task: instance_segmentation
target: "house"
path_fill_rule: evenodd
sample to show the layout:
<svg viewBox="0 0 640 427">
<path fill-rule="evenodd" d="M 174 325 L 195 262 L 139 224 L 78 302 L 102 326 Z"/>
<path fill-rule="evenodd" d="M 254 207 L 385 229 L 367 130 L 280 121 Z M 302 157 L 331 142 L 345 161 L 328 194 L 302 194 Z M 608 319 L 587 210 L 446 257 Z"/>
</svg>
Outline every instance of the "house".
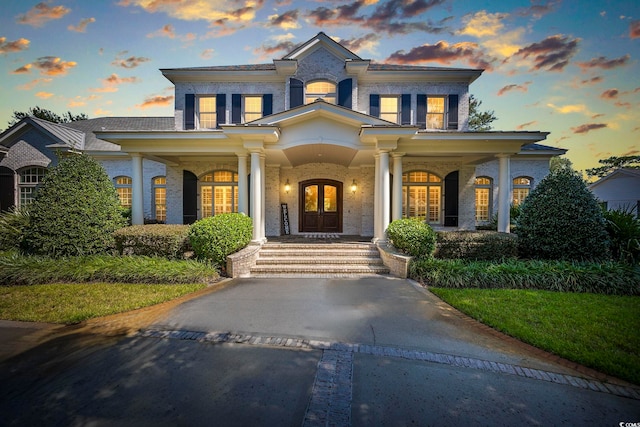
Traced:
<svg viewBox="0 0 640 427">
<path fill-rule="evenodd" d="M 614 171 L 608 175 L 589 185 L 588 187 L 596 197 L 607 209 L 612 210 L 617 209 L 630 210 L 640 216 L 640 170 L 629 168 L 622 168 Z"/>
<path fill-rule="evenodd" d="M 81 150 L 100 160 L 113 180 L 124 205 L 131 206 L 134 225 L 152 219 L 174 223 L 191 223 L 200 218 L 225 212 L 243 212 L 253 217 L 253 242 L 264 242 L 266 237 L 284 234 L 333 233 L 374 237 L 373 241 L 383 241 L 388 222 L 401 217 L 419 217 L 436 227 L 471 229 L 498 214 L 500 231 L 509 231 L 509 204 L 519 203 L 548 172 L 550 158 L 567 151 L 539 144 L 549 133 L 522 131 L 469 132 L 469 87 L 484 70 L 383 64 L 363 59 L 321 32 L 283 57 L 264 64 L 161 69 L 162 74 L 175 85 L 175 114 L 169 118 L 100 118 L 54 126 L 27 118 L 0 135 L 0 143 L 9 149 L 0 166 L 14 175 L 14 203 L 26 202 L 30 194 L 26 187 L 40 179 L 31 169 L 46 167 L 44 159 L 30 165 L 15 158 L 30 146 L 53 162 L 49 152 L 52 146 Z M 68 129 L 71 139 L 58 128 Z"/>
</svg>

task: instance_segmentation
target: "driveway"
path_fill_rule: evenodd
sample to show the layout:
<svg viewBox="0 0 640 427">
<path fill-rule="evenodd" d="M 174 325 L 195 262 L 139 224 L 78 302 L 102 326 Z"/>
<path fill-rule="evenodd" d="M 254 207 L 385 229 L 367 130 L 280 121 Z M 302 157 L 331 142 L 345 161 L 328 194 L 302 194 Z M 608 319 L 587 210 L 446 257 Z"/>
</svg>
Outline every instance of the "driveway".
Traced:
<svg viewBox="0 0 640 427">
<path fill-rule="evenodd" d="M 354 279 L 235 279 L 216 292 L 209 292 L 159 314 L 139 332 L 129 336 L 105 336 L 82 330 L 53 339 L 0 365 L 0 412 L 6 425 L 453 425 L 549 425 L 554 424 L 609 425 L 640 422 L 640 391 L 636 388 L 558 359 L 495 332 L 466 318 L 411 281 L 381 276 Z"/>
</svg>

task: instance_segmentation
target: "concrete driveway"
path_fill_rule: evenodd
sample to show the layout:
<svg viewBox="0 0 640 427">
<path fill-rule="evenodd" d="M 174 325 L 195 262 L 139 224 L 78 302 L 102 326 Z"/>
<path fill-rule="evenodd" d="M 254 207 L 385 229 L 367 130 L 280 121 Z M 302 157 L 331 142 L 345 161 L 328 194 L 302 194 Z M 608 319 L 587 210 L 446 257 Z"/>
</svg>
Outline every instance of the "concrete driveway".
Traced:
<svg viewBox="0 0 640 427">
<path fill-rule="evenodd" d="M 136 334 L 126 337 L 107 337 L 81 330 L 49 341 L 0 365 L 0 411 L 3 425 L 265 425 L 545 425 L 618 425 L 622 422 L 640 422 L 640 390 L 566 362 L 505 337 L 459 314 L 411 281 L 379 276 L 355 279 L 236 279 L 217 292 L 210 292 L 163 312 Z"/>
</svg>

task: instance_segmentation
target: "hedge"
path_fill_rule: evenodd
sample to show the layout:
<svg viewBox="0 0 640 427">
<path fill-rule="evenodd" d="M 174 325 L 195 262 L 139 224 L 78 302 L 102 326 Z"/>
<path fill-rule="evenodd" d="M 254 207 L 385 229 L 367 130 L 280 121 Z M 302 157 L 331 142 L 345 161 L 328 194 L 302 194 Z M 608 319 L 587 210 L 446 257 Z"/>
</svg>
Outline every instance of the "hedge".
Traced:
<svg viewBox="0 0 640 427">
<path fill-rule="evenodd" d="M 188 236 L 190 225 L 173 225 L 153 224 L 151 225 L 136 225 L 123 228 L 116 231 L 114 236 L 118 253 L 122 255 L 133 255 L 158 256 L 170 259 L 179 259 L 184 258 L 184 253 L 191 250 Z"/>
</svg>

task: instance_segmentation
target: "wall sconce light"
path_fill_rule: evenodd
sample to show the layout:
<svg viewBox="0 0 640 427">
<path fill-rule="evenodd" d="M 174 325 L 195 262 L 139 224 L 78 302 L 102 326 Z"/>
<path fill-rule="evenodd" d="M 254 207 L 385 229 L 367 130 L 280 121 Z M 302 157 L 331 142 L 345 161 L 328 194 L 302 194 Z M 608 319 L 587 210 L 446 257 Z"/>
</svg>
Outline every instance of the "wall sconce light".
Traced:
<svg viewBox="0 0 640 427">
<path fill-rule="evenodd" d="M 355 193 L 357 189 L 357 185 L 355 179 L 354 179 L 351 185 L 351 189 L 352 193 L 356 194 Z"/>
<path fill-rule="evenodd" d="M 290 192 L 291 188 L 291 186 L 288 179 L 287 178 L 285 185 L 284 184 L 284 189 L 287 194 Z"/>
</svg>

